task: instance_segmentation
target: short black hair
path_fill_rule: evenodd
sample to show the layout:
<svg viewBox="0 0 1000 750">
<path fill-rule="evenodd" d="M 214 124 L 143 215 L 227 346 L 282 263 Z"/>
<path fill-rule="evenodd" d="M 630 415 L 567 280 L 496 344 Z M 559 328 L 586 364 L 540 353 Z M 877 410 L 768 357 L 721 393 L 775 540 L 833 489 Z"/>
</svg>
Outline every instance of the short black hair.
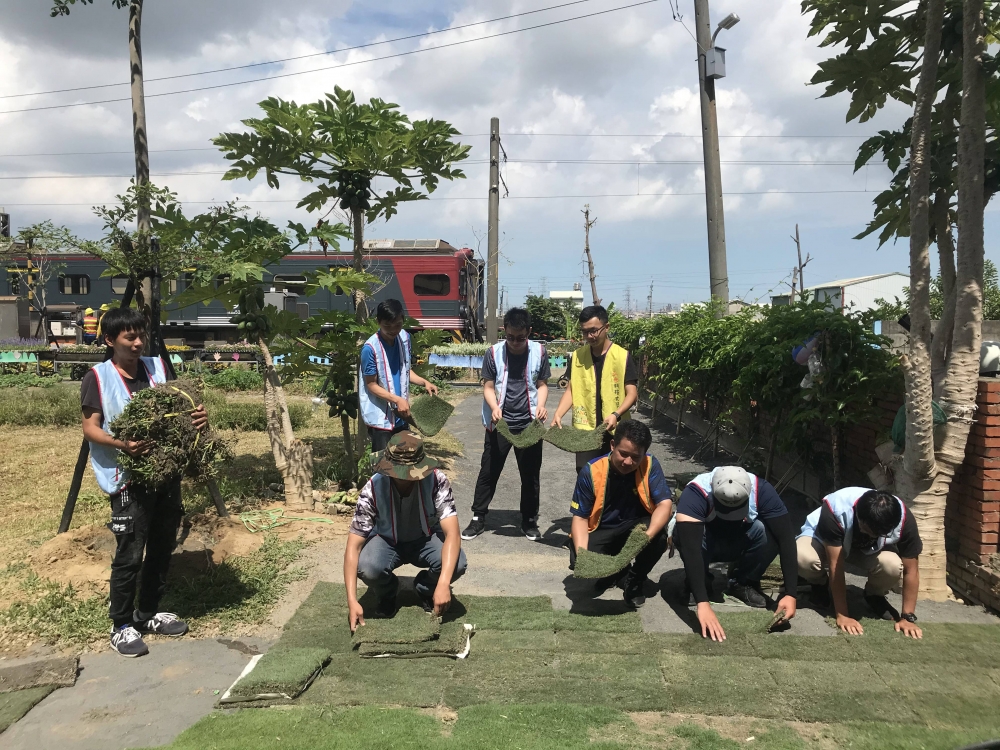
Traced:
<svg viewBox="0 0 1000 750">
<path fill-rule="evenodd" d="M 503 321 L 504 328 L 510 328 L 514 330 L 529 330 L 531 327 L 531 315 L 526 309 L 515 307 L 510 309 L 504 314 Z"/>
<path fill-rule="evenodd" d="M 378 322 L 391 322 L 404 315 L 404 309 L 402 304 L 399 300 L 390 298 L 379 303 L 376 309 L 376 318 Z"/>
<path fill-rule="evenodd" d="M 581 325 L 594 318 L 599 319 L 602 324 L 607 324 L 609 319 L 607 310 L 603 306 L 597 305 L 594 305 L 583 308 L 579 314 L 578 320 Z"/>
<path fill-rule="evenodd" d="M 618 423 L 613 437 L 613 441 L 616 445 L 623 440 L 628 440 L 641 449 L 644 454 L 649 450 L 652 440 L 651 432 L 645 424 L 637 420 L 629 419 Z"/>
<path fill-rule="evenodd" d="M 147 329 L 147 322 L 144 315 L 138 309 L 129 307 L 123 308 L 119 307 L 109 310 L 101 319 L 101 330 L 103 336 L 115 341 L 122 332 L 138 332 L 145 333 Z"/>
<path fill-rule="evenodd" d="M 864 523 L 876 536 L 885 536 L 898 526 L 902 518 L 902 509 L 898 500 L 895 496 L 888 492 L 880 490 L 869 490 L 860 497 L 856 505 L 857 518 Z"/>
</svg>

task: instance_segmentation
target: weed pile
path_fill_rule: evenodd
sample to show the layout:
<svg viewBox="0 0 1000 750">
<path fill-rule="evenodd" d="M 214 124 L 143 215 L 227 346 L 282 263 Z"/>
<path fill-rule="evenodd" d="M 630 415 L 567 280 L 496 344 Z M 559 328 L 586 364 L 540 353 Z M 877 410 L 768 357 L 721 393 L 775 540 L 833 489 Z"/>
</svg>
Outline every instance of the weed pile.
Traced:
<svg viewBox="0 0 1000 750">
<path fill-rule="evenodd" d="M 603 424 L 594 430 L 582 430 L 574 428 L 551 429 L 545 435 L 545 440 L 559 449 L 569 452 L 585 452 L 601 450 L 606 429 Z"/>
<path fill-rule="evenodd" d="M 505 420 L 502 419 L 497 422 L 496 427 L 497 431 L 512 445 L 516 448 L 521 449 L 530 447 L 538 443 L 545 437 L 546 429 L 543 422 L 539 420 L 534 420 L 530 425 L 520 432 L 516 434 L 512 432 Z"/>
<path fill-rule="evenodd" d="M 615 555 L 606 555 L 580 549 L 577 555 L 574 572 L 575 578 L 596 579 L 605 578 L 616 574 L 625 568 L 646 546 L 650 541 L 644 525 L 640 524 L 634 527 L 621 551 Z"/>
<path fill-rule="evenodd" d="M 413 423 L 422 434 L 429 437 L 436 435 L 442 429 L 454 410 L 454 406 L 439 397 L 431 395 L 423 395 L 412 399 L 410 411 Z"/>
<path fill-rule="evenodd" d="M 146 455 L 131 456 L 122 451 L 119 460 L 121 465 L 137 483 L 150 487 L 157 487 L 185 475 L 201 478 L 217 475 L 219 464 L 232 458 L 230 447 L 210 429 L 199 431 L 193 426 L 191 414 L 199 403 L 192 393 L 200 397 L 199 390 L 195 385 L 175 381 L 159 387 L 142 390 L 134 395 L 120 416 L 109 424 L 113 437 L 123 441 L 150 441 L 154 445 Z"/>
</svg>

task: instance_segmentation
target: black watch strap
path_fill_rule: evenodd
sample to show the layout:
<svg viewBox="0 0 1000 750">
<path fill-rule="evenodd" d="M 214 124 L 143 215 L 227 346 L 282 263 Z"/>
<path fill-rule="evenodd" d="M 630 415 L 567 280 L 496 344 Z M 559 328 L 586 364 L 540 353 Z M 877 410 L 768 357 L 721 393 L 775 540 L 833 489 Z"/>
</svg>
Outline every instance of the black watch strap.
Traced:
<svg viewBox="0 0 1000 750">
<path fill-rule="evenodd" d="M 917 616 L 913 613 L 901 613 L 901 619 L 905 620 L 911 623 L 917 623 Z"/>
</svg>

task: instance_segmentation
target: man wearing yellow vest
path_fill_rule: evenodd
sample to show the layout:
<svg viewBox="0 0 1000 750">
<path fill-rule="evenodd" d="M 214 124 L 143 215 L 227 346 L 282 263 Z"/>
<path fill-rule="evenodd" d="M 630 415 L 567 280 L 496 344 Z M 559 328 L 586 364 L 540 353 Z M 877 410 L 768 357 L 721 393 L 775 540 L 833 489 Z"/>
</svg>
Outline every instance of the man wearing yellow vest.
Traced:
<svg viewBox="0 0 1000 750">
<path fill-rule="evenodd" d="M 595 305 L 584 308 L 579 315 L 581 331 L 587 343 L 572 354 L 568 364 L 569 383 L 554 413 L 551 426 L 558 428 L 565 413 L 572 410 L 572 426 L 577 429 L 592 430 L 602 423 L 608 428 L 602 450 L 577 453 L 577 472 L 592 459 L 609 453 L 611 438 L 618 424 L 630 418 L 630 410 L 637 402 L 639 371 L 630 353 L 608 339 L 608 313 L 604 307 Z"/>
<path fill-rule="evenodd" d="M 98 327 L 98 319 L 93 308 L 87 307 L 84 312 L 83 323 L 83 340 L 85 344 L 89 345 L 94 343 L 97 339 Z"/>
<path fill-rule="evenodd" d="M 668 548 L 666 529 L 672 510 L 671 491 L 658 461 L 647 453 L 651 443 L 651 433 L 643 423 L 630 419 L 620 425 L 613 439 L 610 454 L 592 460 L 580 470 L 571 504 L 571 568 L 575 567 L 576 550 L 580 548 L 601 554 L 615 555 L 620 552 L 635 526 L 641 524 L 647 526 L 646 533 L 651 541 L 636 557 L 618 584 L 623 590 L 625 604 L 635 609 L 645 602 L 644 588 L 650 572 Z"/>
</svg>

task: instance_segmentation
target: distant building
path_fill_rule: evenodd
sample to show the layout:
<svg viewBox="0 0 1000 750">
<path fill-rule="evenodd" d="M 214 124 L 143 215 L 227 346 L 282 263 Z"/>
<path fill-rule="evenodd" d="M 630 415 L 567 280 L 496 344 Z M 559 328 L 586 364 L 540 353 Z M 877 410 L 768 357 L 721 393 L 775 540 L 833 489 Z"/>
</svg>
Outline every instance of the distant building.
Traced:
<svg viewBox="0 0 1000 750">
<path fill-rule="evenodd" d="M 549 291 L 549 298 L 552 300 L 569 300 L 582 309 L 584 298 L 583 292 L 579 283 L 575 283 L 572 291 Z"/>
<path fill-rule="evenodd" d="M 878 307 L 877 299 L 883 299 L 892 303 L 896 298 L 905 299 L 905 290 L 909 285 L 909 275 L 898 272 L 894 272 L 833 281 L 805 288 L 804 292 L 807 299 L 825 302 L 831 309 L 842 310 L 846 309 L 852 312 L 862 312 Z M 786 305 L 790 303 L 790 294 L 771 296 L 772 305 Z"/>
</svg>

